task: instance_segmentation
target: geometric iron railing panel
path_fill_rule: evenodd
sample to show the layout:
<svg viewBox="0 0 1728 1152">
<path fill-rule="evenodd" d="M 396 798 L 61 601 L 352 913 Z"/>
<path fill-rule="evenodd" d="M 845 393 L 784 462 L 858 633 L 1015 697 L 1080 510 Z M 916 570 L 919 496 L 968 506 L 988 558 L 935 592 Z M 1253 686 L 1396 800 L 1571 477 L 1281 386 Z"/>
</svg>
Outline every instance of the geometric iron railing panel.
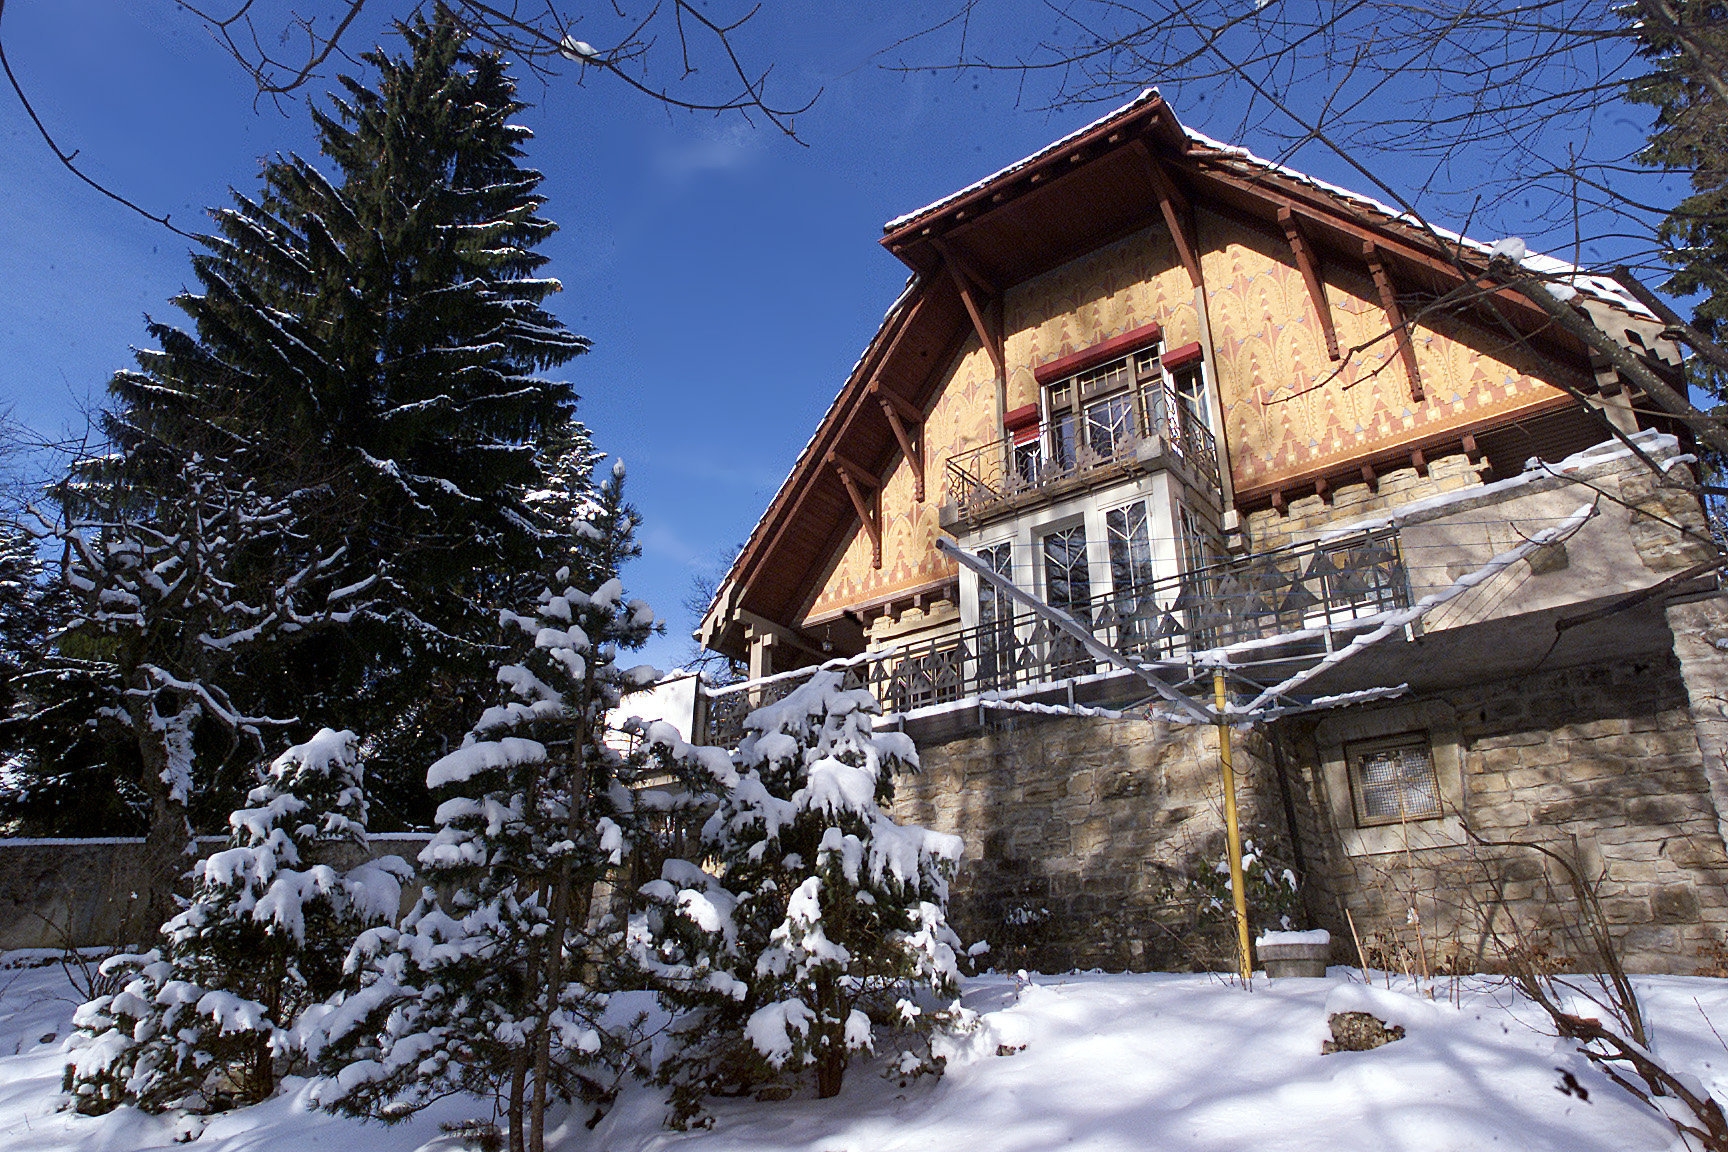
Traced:
<svg viewBox="0 0 1728 1152">
<path fill-rule="evenodd" d="M 1412 597 L 1396 528 L 1385 528 L 1319 544 L 1307 544 L 1235 559 L 1146 585 L 1104 595 L 1069 609 L 1105 645 L 1142 660 L 1178 660 L 1197 652 L 1314 629 L 1327 633 L 1368 617 L 1409 606 Z M 1034 613 L 1022 610 L 1001 620 L 909 646 L 847 669 L 848 687 L 869 687 L 886 712 L 903 712 L 991 691 L 1002 691 L 1109 671 L 1115 666 L 1093 657 L 1077 640 Z M 752 707 L 785 697 L 801 680 L 794 678 L 731 688 L 708 697 L 709 741 L 732 748 L 742 735 L 742 719 Z"/>
<path fill-rule="evenodd" d="M 1158 385 L 1146 389 L 1139 415 L 1102 447 L 1080 444 L 1058 449 L 1043 428 L 1038 440 L 1017 446 L 1011 437 L 991 441 L 948 459 L 949 489 L 962 515 L 972 522 L 988 514 L 995 505 L 1021 494 L 1035 492 L 1071 478 L 1135 458 L 1143 441 L 1158 440 L 1175 456 L 1187 462 L 1216 490 L 1220 483 L 1214 434 L 1166 386 Z"/>
</svg>

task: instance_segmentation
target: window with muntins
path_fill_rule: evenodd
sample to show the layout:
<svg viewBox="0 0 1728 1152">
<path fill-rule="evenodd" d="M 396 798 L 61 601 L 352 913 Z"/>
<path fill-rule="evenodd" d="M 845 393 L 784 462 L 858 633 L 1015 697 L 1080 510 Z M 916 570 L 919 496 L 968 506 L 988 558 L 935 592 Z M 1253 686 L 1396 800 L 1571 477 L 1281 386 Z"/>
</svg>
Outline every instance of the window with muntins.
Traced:
<svg viewBox="0 0 1728 1152">
<path fill-rule="evenodd" d="M 1428 732 L 1416 732 L 1345 746 L 1358 827 L 1364 827 L 1438 818 L 1443 815 L 1432 747 Z"/>
<path fill-rule="evenodd" d="M 1156 389 L 1161 378 L 1155 346 L 1050 384 L 1046 391 L 1049 464 L 1059 471 L 1073 470 L 1080 462 L 1083 451 L 1089 459 L 1108 460 L 1126 451 L 1149 428 L 1148 399 L 1139 395 L 1148 380 Z"/>
<path fill-rule="evenodd" d="M 1172 388 L 1186 416 L 1191 418 L 1201 427 L 1206 428 L 1210 426 L 1208 393 L 1205 384 L 1203 368 L 1201 362 L 1196 362 L 1174 370 L 1171 374 Z"/>
<path fill-rule="evenodd" d="M 1040 539 L 1045 581 L 1045 599 L 1048 604 L 1065 610 L 1084 609 L 1090 600 L 1090 579 L 1085 531 L 1081 524 L 1072 528 L 1049 533 Z"/>
<path fill-rule="evenodd" d="M 1014 639 L 1013 602 L 1007 594 L 981 578 L 979 582 L 977 655 L 980 679 L 984 686 L 993 687 L 1010 672 Z M 978 549 L 977 555 L 991 570 L 1008 579 L 1012 580 L 1011 543 L 1003 543 Z"/>
<path fill-rule="evenodd" d="M 1146 503 L 1139 501 L 1127 506 L 1107 511 L 1105 517 L 1110 559 L 1112 589 L 1118 599 L 1131 598 L 1136 591 L 1149 591 L 1155 579 Z"/>
</svg>

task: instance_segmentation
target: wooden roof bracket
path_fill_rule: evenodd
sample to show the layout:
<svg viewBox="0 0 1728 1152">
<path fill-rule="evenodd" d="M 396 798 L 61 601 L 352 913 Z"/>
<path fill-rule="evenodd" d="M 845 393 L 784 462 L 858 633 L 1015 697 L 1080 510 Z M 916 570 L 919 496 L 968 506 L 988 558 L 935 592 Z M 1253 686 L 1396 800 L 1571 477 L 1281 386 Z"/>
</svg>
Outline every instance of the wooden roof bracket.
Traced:
<svg viewBox="0 0 1728 1152">
<path fill-rule="evenodd" d="M 1006 380 L 1004 349 L 1000 332 L 993 330 L 980 303 L 981 294 L 987 300 L 997 295 L 984 279 L 961 260 L 940 236 L 932 236 L 931 242 L 941 256 L 952 278 L 977 335 L 990 358 L 998 378 Z"/>
<path fill-rule="evenodd" d="M 867 470 L 832 449 L 826 457 L 828 463 L 834 467 L 872 543 L 872 567 L 879 570 L 882 566 L 882 558 L 880 481 Z M 860 487 L 869 488 L 870 495 L 867 501 Z"/>
<path fill-rule="evenodd" d="M 1302 275 L 1321 326 L 1330 359 L 1336 361 L 1342 359 L 1332 314 L 1315 256 L 1289 207 L 1278 207 L 1277 217 Z"/>
<path fill-rule="evenodd" d="M 1158 200 L 1160 209 L 1181 262 L 1188 274 L 1193 288 L 1198 289 L 1204 285 L 1193 221 L 1191 205 L 1161 164 L 1145 136 L 1135 139 L 1133 146 L 1143 160 L 1149 181 Z"/>
<path fill-rule="evenodd" d="M 877 398 L 903 454 L 913 472 L 915 501 L 923 502 L 926 496 L 923 428 L 924 414 L 904 398 L 888 390 L 877 379 L 869 387 L 869 392 Z"/>
<path fill-rule="evenodd" d="M 1388 323 L 1392 331 L 1408 377 L 1412 402 L 1420 403 L 1425 399 L 1416 355 L 1409 326 L 1405 322 L 1397 300 L 1395 288 L 1377 245 L 1371 240 L 1364 240 L 1362 248 L 1364 257 L 1381 299 Z"/>
</svg>

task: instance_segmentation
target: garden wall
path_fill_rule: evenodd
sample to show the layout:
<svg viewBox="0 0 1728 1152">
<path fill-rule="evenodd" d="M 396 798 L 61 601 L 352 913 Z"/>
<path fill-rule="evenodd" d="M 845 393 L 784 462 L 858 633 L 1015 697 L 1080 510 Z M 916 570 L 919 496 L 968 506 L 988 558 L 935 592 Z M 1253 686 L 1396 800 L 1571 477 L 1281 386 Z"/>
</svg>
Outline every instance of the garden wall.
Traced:
<svg viewBox="0 0 1728 1152">
<path fill-rule="evenodd" d="M 101 947 L 145 943 L 154 926 L 140 929 L 134 910 L 144 904 L 138 885 L 144 873 L 142 866 L 143 838 L 110 838 L 106 839 L 0 839 L 0 951 L 24 948 Z M 423 833 L 373 834 L 368 854 L 343 845 L 328 862 L 340 868 L 352 867 L 363 859 L 397 854 L 411 861 L 429 837 Z M 224 837 L 199 838 L 200 851 L 210 852 L 227 843 Z"/>
</svg>

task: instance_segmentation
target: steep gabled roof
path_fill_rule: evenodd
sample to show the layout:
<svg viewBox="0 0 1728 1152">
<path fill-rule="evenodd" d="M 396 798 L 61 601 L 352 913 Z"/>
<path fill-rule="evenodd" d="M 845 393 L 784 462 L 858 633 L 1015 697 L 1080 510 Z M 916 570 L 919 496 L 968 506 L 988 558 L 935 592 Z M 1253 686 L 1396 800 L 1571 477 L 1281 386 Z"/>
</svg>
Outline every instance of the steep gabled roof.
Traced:
<svg viewBox="0 0 1728 1152">
<path fill-rule="evenodd" d="M 789 629 L 834 554 L 859 521 L 834 461 L 880 475 L 898 454 L 897 442 L 874 389 L 927 409 L 944 373 L 969 336 L 990 324 L 975 312 L 980 298 L 998 298 L 1012 286 L 1169 216 L 1170 206 L 1200 202 L 1278 230 L 1280 211 L 1291 215 L 1320 253 L 1358 263 L 1365 244 L 1372 244 L 1406 289 L 1441 294 L 1481 267 L 1499 249 L 1426 224 L 1369 197 L 1342 189 L 1184 128 L 1155 90 L 1148 90 L 1125 106 L 978 182 L 886 224 L 882 241 L 913 273 L 729 571 L 699 633 L 709 647 L 737 654 L 743 652 L 740 611 Z M 1547 351 L 1573 363 L 1585 362 L 1584 348 L 1552 328 L 1545 313 L 1511 289 L 1502 289 L 1484 303 L 1497 313 L 1486 320 L 1514 325 Z M 1644 327 L 1652 318 L 1613 281 L 1533 253 L 1523 263 L 1543 275 L 1566 275 L 1595 305 L 1617 311 Z"/>
</svg>

